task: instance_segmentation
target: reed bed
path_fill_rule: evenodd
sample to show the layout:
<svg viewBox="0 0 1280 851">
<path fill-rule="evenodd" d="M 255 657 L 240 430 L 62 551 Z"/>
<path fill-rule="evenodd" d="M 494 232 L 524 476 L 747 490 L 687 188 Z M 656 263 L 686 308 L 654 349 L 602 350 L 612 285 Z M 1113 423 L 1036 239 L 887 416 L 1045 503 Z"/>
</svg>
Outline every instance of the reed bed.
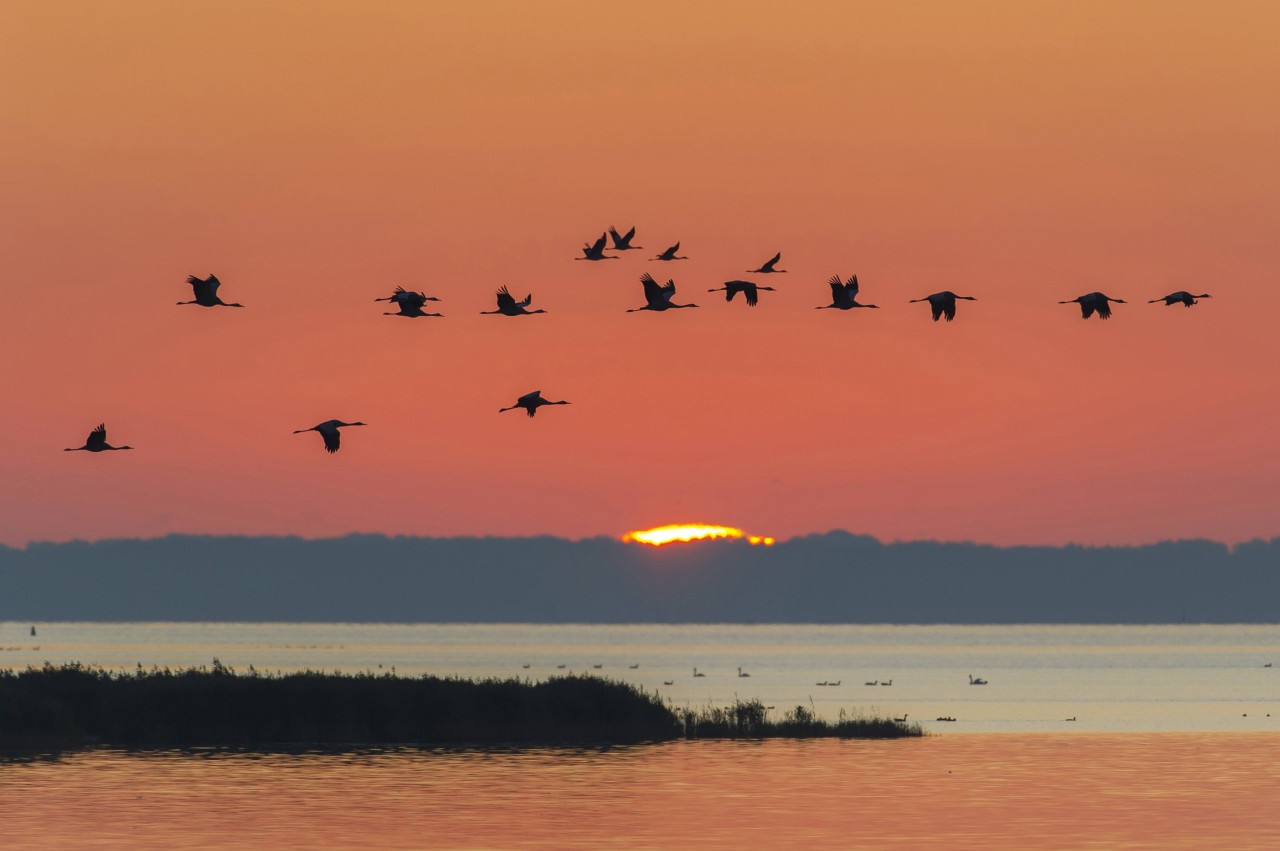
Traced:
<svg viewBox="0 0 1280 851">
<path fill-rule="evenodd" d="M 773 721 L 760 701 L 741 701 L 730 707 L 675 711 L 658 695 L 629 684 L 592 676 L 565 675 L 538 682 L 515 678 L 477 680 L 436 676 L 404 677 L 387 672 L 344 673 L 311 671 L 284 674 L 234 670 L 215 659 L 212 665 L 185 669 L 154 668 L 121 673 L 74 663 L 0 672 L 0 747 L 11 749 L 105 745 L 120 747 L 234 747 L 267 749 L 286 746 L 332 747 L 382 745 L 628 744 L 679 739 L 841 736 L 885 738 L 919 734 L 919 730 L 882 719 L 857 718 L 826 722 L 801 706 Z"/>
</svg>

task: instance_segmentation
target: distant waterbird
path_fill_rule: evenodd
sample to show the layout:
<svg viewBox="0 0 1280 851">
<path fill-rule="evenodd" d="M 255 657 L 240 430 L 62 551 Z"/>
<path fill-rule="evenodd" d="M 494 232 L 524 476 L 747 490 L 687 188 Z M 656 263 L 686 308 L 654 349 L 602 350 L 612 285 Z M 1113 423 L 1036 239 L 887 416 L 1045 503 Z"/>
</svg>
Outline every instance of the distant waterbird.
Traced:
<svg viewBox="0 0 1280 851">
<path fill-rule="evenodd" d="M 678 304 L 671 302 L 677 290 L 674 281 L 670 279 L 663 285 L 659 285 L 649 273 L 645 273 L 640 279 L 644 289 L 644 293 L 647 304 L 639 308 L 626 310 L 626 312 L 638 312 L 647 310 L 659 312 L 671 309 L 686 308 L 697 308 L 698 304 Z"/>
<path fill-rule="evenodd" d="M 986 679 L 980 678 L 976 678 L 969 674 L 969 685 L 987 685 L 988 683 Z"/>
<path fill-rule="evenodd" d="M 828 282 L 832 295 L 832 301 L 830 305 L 820 306 L 814 309 L 832 309 L 847 310 L 857 308 L 879 309 L 877 305 L 871 304 L 862 304 L 855 300 L 860 290 L 857 274 L 842 282 L 838 275 L 832 277 Z"/>
<path fill-rule="evenodd" d="M 1178 291 L 1162 297 L 1151 300 L 1147 303 L 1155 303 L 1162 302 L 1167 306 L 1171 306 L 1179 303 L 1188 308 L 1196 304 L 1198 299 L 1211 298 L 1211 294 L 1192 294 L 1186 291 Z"/>
<path fill-rule="evenodd" d="M 693 677 L 697 678 L 698 677 L 705 677 L 705 673 L 700 673 L 695 666 L 693 669 Z"/>
<path fill-rule="evenodd" d="M 669 686 L 674 684 L 674 680 L 665 680 L 664 679 L 663 684 Z"/>
<path fill-rule="evenodd" d="M 900 717 L 893 717 L 892 720 L 897 723 L 906 723 L 907 719 L 910 715 L 908 713 L 904 713 L 904 715 Z"/>
<path fill-rule="evenodd" d="M 746 271 L 753 273 L 765 274 L 774 273 L 784 273 L 788 271 L 775 268 L 778 262 L 780 262 L 781 254 L 779 251 L 769 260 L 756 269 Z"/>
<path fill-rule="evenodd" d="M 1123 304 L 1127 303 L 1122 299 L 1112 298 L 1100 292 L 1093 292 L 1078 297 L 1074 299 L 1057 302 L 1061 304 L 1068 304 L 1075 303 L 1079 304 L 1083 318 L 1088 319 L 1096 312 L 1100 320 L 1108 320 L 1111 316 L 1110 302 Z"/>
<path fill-rule="evenodd" d="M 737 676 L 740 678 L 751 677 L 750 673 L 746 672 L 740 667 L 738 667 L 737 670 L 738 671 Z"/>
<path fill-rule="evenodd" d="M 294 430 L 294 435 L 312 431 L 319 433 L 323 440 L 325 450 L 330 454 L 336 453 L 340 447 L 340 428 L 349 427 L 366 426 L 364 422 L 346 422 L 334 419 L 319 424 L 309 428 Z"/>
<path fill-rule="evenodd" d="M 670 261 L 688 259 L 686 256 L 676 256 L 680 246 L 680 242 L 675 243 L 653 259 L 660 261 Z"/>
<path fill-rule="evenodd" d="M 607 233 L 602 233 L 600 237 L 593 243 L 585 244 L 582 250 L 585 256 L 573 259 L 578 260 L 596 261 L 611 259 L 621 259 L 612 255 L 605 255 L 604 252 L 607 242 Z"/>
<path fill-rule="evenodd" d="M 132 450 L 132 446 L 113 446 L 107 443 L 105 424 L 102 423 L 91 431 L 82 447 L 65 448 L 64 451 L 85 451 L 92 452 Z"/>
<path fill-rule="evenodd" d="M 893 679 L 888 679 L 890 680 L 883 681 L 878 684 L 881 686 L 893 686 Z"/>
<path fill-rule="evenodd" d="M 868 681 L 863 683 L 866 686 L 876 686 L 878 685 L 878 681 Z"/>
<path fill-rule="evenodd" d="M 493 311 L 480 311 L 482 315 L 500 314 L 507 316 L 519 316 L 546 313 L 543 309 L 531 310 L 527 309 L 531 302 L 533 295 L 529 294 L 522 300 L 517 302 L 505 285 L 495 292 L 497 309 Z"/>
<path fill-rule="evenodd" d="M 205 307 L 222 306 L 241 308 L 245 306 L 238 303 L 225 303 L 217 294 L 220 284 L 219 279 L 211 273 L 206 279 L 201 279 L 193 275 L 187 277 L 186 282 L 193 287 L 194 300 L 177 302 L 178 305 L 193 304 Z"/>
<path fill-rule="evenodd" d="M 629 669 L 638 669 L 640 666 L 639 662 L 634 664 L 629 664 Z"/>
<path fill-rule="evenodd" d="M 742 293 L 748 306 L 756 306 L 758 302 L 758 291 L 775 291 L 773 287 L 760 286 L 752 282 L 737 280 L 725 282 L 723 286 L 719 288 L 709 289 L 708 292 L 717 292 L 722 291 L 726 292 L 725 300 L 730 303 L 738 293 Z"/>
<path fill-rule="evenodd" d="M 608 232 L 616 251 L 635 250 L 643 248 L 642 246 L 633 246 L 631 243 L 636 233 L 636 229 L 633 225 L 626 234 L 620 234 L 616 228 L 610 227 Z"/>
<path fill-rule="evenodd" d="M 542 406 L 553 405 L 569 405 L 569 401 L 551 401 L 542 398 L 540 390 L 536 390 L 519 397 L 513 405 L 499 409 L 499 413 L 517 409 L 524 409 L 530 418 L 534 417 L 537 409 Z"/>
<path fill-rule="evenodd" d="M 911 300 L 907 303 L 916 303 L 926 301 L 930 304 L 933 322 L 943 317 L 949 322 L 954 320 L 956 312 L 956 300 L 978 300 L 974 297 L 958 295 L 950 291 L 943 291 L 918 299 Z"/>
</svg>

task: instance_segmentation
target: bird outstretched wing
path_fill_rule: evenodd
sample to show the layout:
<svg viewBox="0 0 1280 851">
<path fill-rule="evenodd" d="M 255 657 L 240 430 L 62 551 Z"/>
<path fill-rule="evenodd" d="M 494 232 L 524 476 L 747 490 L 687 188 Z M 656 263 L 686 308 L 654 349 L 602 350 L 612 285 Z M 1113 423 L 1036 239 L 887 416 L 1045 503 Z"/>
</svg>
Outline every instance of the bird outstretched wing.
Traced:
<svg viewBox="0 0 1280 851">
<path fill-rule="evenodd" d="M 619 233 L 616 228 L 610 227 L 608 232 L 612 239 L 615 249 L 624 249 L 628 247 L 631 240 L 634 237 L 635 231 L 634 225 L 625 235 Z"/>
<path fill-rule="evenodd" d="M 644 289 L 646 300 L 652 303 L 663 300 L 665 287 L 658 284 L 649 273 L 644 273 L 640 279 Z M 671 287 L 674 292 L 673 283 Z"/>
<path fill-rule="evenodd" d="M 1097 301 L 1096 310 L 1100 319 L 1105 320 L 1110 318 L 1112 312 L 1108 301 L 1105 297 Z"/>
<path fill-rule="evenodd" d="M 516 303 L 515 299 L 509 292 L 508 288 L 504 284 L 496 293 L 497 306 L 501 310 L 509 309 L 514 307 Z"/>
<path fill-rule="evenodd" d="M 850 299 L 854 299 L 858 295 L 860 288 L 856 273 L 846 281 L 844 287 Z"/>
<path fill-rule="evenodd" d="M 322 428 L 318 430 L 322 437 L 326 451 L 331 454 L 336 453 L 340 447 L 340 431 L 336 428 Z"/>
<path fill-rule="evenodd" d="M 833 300 L 838 300 L 845 294 L 845 285 L 840 276 L 836 275 L 831 278 L 828 282 L 832 292 Z"/>
<path fill-rule="evenodd" d="M 187 282 L 192 286 L 195 299 L 199 301 L 213 298 L 216 294 L 217 289 L 220 283 L 216 277 L 211 274 L 208 279 L 201 279 L 193 275 L 187 277 Z"/>
<path fill-rule="evenodd" d="M 761 266 L 761 270 L 771 270 L 780 260 L 782 253 L 778 252 L 768 261 Z"/>
<path fill-rule="evenodd" d="M 665 284 L 661 286 L 660 291 L 663 298 L 668 302 L 670 302 L 676 293 L 676 286 L 673 279 L 669 279 Z"/>
<path fill-rule="evenodd" d="M 541 390 L 535 390 L 518 397 L 517 404 L 524 402 L 530 402 L 540 398 Z"/>
<path fill-rule="evenodd" d="M 602 253 L 606 246 L 607 240 L 607 235 L 603 232 L 600 237 L 595 241 L 591 247 L 591 253 L 597 255 Z"/>
<path fill-rule="evenodd" d="M 105 424 L 103 423 L 92 430 L 86 441 L 86 448 L 100 447 L 106 445 L 106 435 Z"/>
<path fill-rule="evenodd" d="M 743 293 L 748 306 L 756 306 L 758 302 L 758 291 L 755 285 L 745 285 L 740 288 Z"/>
</svg>

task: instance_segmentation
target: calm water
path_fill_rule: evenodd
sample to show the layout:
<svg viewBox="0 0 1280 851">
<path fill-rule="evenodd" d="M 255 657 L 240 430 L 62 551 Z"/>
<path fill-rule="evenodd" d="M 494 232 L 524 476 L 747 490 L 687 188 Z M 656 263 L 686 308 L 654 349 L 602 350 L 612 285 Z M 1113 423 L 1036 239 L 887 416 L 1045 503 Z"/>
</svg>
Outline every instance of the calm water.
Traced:
<svg viewBox="0 0 1280 851">
<path fill-rule="evenodd" d="M 599 673 L 658 690 L 679 706 L 757 696 L 782 709 L 809 701 L 828 716 L 842 709 L 918 717 L 935 736 L 889 742 L 686 742 L 603 750 L 546 749 L 443 751 L 392 749 L 352 754 L 92 751 L 0 764 L 0 848 L 260 849 L 575 848 L 1280 848 L 1280 670 L 1280 626 L 1044 627 L 928 627 L 236 624 L 39 624 L 34 639 L 27 624 L 0 624 L 0 664 L 10 667 L 75 660 L 117 668 L 206 664 L 215 656 L 231 666 L 287 671 L 306 668 L 542 678 L 563 671 Z M 990 682 L 971 687 L 970 673 Z"/>
<path fill-rule="evenodd" d="M 397 751 L 348 755 L 256 755 L 90 752 L 44 762 L 0 764 L 0 848 L 260 849 L 581 848 L 1029 848 L 1274 849 L 1280 846 L 1280 737 L 1270 734 L 1011 734 L 949 736 L 894 742 L 687 742 L 600 751 L 425 752 Z"/>
<path fill-rule="evenodd" d="M 781 710 L 803 703 L 833 717 L 840 709 L 906 716 L 937 732 L 1229 732 L 1280 731 L 1280 625 L 1085 626 L 469 625 L 42 623 L 31 638 L 28 623 L 0 625 L 0 667 L 75 660 L 115 668 L 206 665 L 215 657 L 232 667 L 288 671 L 301 669 L 392 670 L 402 675 L 423 673 L 542 678 L 566 671 L 597 673 L 654 689 L 677 705 L 731 702 L 736 697 L 758 697 Z M 988 680 L 985 686 L 969 686 L 970 674 Z M 940 716 L 957 718 L 954 723 L 932 721 Z"/>
</svg>

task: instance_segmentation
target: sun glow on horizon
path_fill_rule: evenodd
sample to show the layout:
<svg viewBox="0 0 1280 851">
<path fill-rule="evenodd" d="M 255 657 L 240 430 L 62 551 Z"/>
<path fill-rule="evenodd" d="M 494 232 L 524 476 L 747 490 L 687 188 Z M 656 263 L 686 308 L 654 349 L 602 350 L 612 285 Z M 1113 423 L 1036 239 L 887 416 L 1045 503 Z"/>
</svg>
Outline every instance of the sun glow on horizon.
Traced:
<svg viewBox="0 0 1280 851">
<path fill-rule="evenodd" d="M 708 539 L 736 539 L 745 538 L 752 545 L 772 546 L 775 541 L 773 537 L 753 535 L 748 535 L 738 528 L 701 524 L 673 524 L 645 530 L 630 531 L 622 537 L 622 541 L 641 543 L 656 547 L 675 542 L 685 542 Z"/>
</svg>

